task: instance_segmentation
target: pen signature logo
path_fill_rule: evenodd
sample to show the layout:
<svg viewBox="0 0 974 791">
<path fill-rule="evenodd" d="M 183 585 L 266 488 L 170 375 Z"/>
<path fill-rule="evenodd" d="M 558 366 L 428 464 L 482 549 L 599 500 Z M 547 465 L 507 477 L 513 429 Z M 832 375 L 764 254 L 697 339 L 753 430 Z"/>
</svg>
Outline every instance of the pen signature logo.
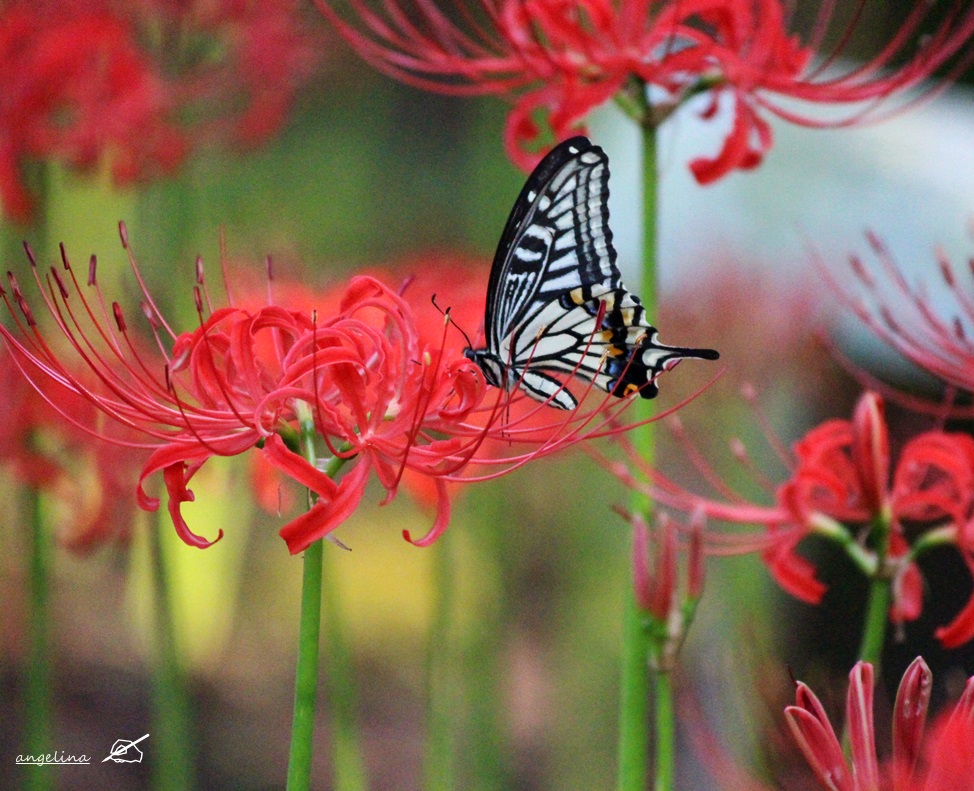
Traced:
<svg viewBox="0 0 974 791">
<path fill-rule="evenodd" d="M 148 733 L 135 740 L 117 739 L 113 745 L 108 756 L 102 760 L 103 763 L 110 760 L 119 763 L 141 763 L 143 757 L 143 753 L 136 745 L 149 737 Z"/>
</svg>

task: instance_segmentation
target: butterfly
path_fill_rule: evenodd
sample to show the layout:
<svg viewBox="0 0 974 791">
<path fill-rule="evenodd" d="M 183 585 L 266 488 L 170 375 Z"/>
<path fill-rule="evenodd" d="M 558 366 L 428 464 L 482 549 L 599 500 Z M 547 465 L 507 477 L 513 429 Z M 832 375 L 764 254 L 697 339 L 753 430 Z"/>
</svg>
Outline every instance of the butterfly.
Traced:
<svg viewBox="0 0 974 791">
<path fill-rule="evenodd" d="M 512 209 L 498 245 L 489 277 L 484 328 L 486 348 L 465 348 L 464 355 L 478 365 L 489 385 L 510 390 L 517 386 L 536 400 L 567 410 L 578 407 L 578 400 L 553 373 L 582 376 L 612 395 L 625 398 L 637 392 L 644 398 L 654 398 L 658 391 L 655 379 L 683 358 L 718 359 L 716 350 L 669 346 L 659 343 L 656 328 L 649 324 L 639 298 L 624 287 L 617 265 L 608 216 L 608 158 L 602 149 L 580 135 L 561 143 L 545 156 L 527 180 Z"/>
</svg>

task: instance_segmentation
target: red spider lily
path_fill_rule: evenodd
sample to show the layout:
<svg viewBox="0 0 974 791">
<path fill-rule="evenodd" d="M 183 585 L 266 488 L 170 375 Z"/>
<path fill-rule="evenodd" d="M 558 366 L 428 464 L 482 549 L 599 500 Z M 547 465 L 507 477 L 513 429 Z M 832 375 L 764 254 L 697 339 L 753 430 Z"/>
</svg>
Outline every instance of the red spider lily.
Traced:
<svg viewBox="0 0 974 791">
<path fill-rule="evenodd" d="M 858 282 L 858 288 L 847 286 L 819 260 L 819 267 L 835 293 L 875 335 L 890 345 L 916 365 L 955 388 L 974 393 L 974 345 L 966 328 L 974 319 L 974 302 L 970 295 L 970 276 L 974 271 L 974 259 L 969 260 L 967 276 L 958 272 L 942 249 L 936 253 L 939 277 L 933 281 L 912 285 L 882 240 L 873 233 L 867 233 L 867 239 L 877 262 L 872 267 L 859 255 L 850 256 L 851 269 Z M 930 412 L 932 406 L 914 398 L 899 396 L 908 404 Z M 931 288 L 937 292 L 936 296 L 930 293 Z"/>
<path fill-rule="evenodd" d="M 327 314 L 275 305 L 271 297 L 262 307 L 212 307 L 199 267 L 195 299 L 200 323 L 195 331 L 175 334 L 147 290 L 121 225 L 122 239 L 143 294 L 142 311 L 154 334 L 161 359 L 153 360 L 134 336 L 118 303 L 108 304 L 97 286 L 94 257 L 89 268 L 88 298 L 62 248 L 64 274 L 53 268 L 43 277 L 31 255 L 32 271 L 48 313 L 60 332 L 66 352 L 48 342 L 18 282 L 10 275 L 11 290 L 2 295 L 17 326 L 13 331 L 0 325 L 0 331 L 39 391 L 49 394 L 51 386 L 69 391 L 112 420 L 144 436 L 137 445 L 152 451 L 139 476 L 137 499 L 142 509 L 156 510 L 160 502 L 143 489 L 147 477 L 161 471 L 168 493 L 168 508 L 179 536 L 192 546 L 205 547 L 213 543 L 191 531 L 181 512 L 181 504 L 195 499 L 188 485 L 201 466 L 213 456 L 233 456 L 256 447 L 271 466 L 310 489 L 317 498 L 309 511 L 281 528 L 290 551 L 298 552 L 335 529 L 355 510 L 373 473 L 392 500 L 406 470 L 432 479 L 437 499 L 437 517 L 431 532 L 412 543 L 428 545 L 445 529 L 450 515 L 449 483 L 492 478 L 575 443 L 619 432 L 618 417 L 631 401 L 602 393 L 579 393 L 582 407 L 567 415 L 515 393 L 487 389 L 479 368 L 445 343 L 449 328 L 441 316 L 441 336 L 435 343 L 423 340 L 407 301 L 370 276 L 353 277 L 335 312 Z M 112 443 L 132 445 L 88 424 L 74 412 L 61 408 L 62 415 L 72 424 Z M 89 371 L 83 380 L 62 361 L 67 357 L 78 359 Z M 486 443 L 507 443 L 505 456 L 481 452 Z M 314 464 L 306 458 L 308 440 L 316 443 Z M 466 469 L 473 462 L 487 467 L 475 475 Z"/>
<path fill-rule="evenodd" d="M 350 0 L 347 17 L 336 9 L 336 0 L 318 0 L 318 5 L 352 46 L 376 68 L 411 85 L 455 95 L 502 94 L 515 99 L 504 134 L 509 156 L 527 170 L 538 160 L 527 148 L 536 148 L 540 130 L 534 116 L 543 112 L 556 138 L 563 139 L 578 133 L 577 126 L 592 108 L 614 97 L 637 105 L 641 123 L 654 126 L 688 98 L 704 92 L 710 96 L 701 117 L 712 118 L 725 100 L 733 109 L 733 123 L 718 155 L 691 162 L 691 170 L 700 183 L 712 182 L 735 168 L 754 168 L 771 145 L 772 133 L 764 114 L 771 113 L 793 123 L 814 127 L 843 126 L 879 116 L 879 105 L 947 67 L 951 77 L 970 61 L 965 47 L 974 29 L 974 11 L 959 1 L 918 4 L 899 30 L 874 57 L 860 65 L 838 66 L 868 0 L 859 0 L 847 28 L 837 31 L 838 44 L 829 51 L 819 51 L 830 29 L 836 2 L 823 2 L 812 33 L 804 41 L 789 28 L 789 3 L 773 0 L 485 0 L 472 9 L 457 3 L 393 0 L 375 8 L 364 0 Z M 824 105 L 847 108 L 834 119 L 826 120 L 814 108 Z M 930 24 L 935 12 L 941 21 Z"/>
<path fill-rule="evenodd" d="M 968 787 L 974 774 L 974 678 L 969 679 L 962 697 L 929 733 L 925 734 L 932 676 L 925 662 L 919 656 L 906 671 L 899 687 L 893 712 L 893 752 L 889 761 L 882 766 L 877 757 L 873 711 L 874 677 L 872 664 L 860 662 L 852 669 L 846 705 L 846 726 L 850 735 L 851 755 L 847 760 L 823 707 L 812 691 L 802 683 L 797 684 L 796 705 L 785 708 L 785 716 L 796 741 L 823 788 L 833 791 L 951 791 Z"/>
<path fill-rule="evenodd" d="M 674 427 L 696 470 L 719 494 L 713 497 L 691 491 L 629 453 L 632 461 L 652 483 L 646 486 L 623 464 L 614 465 L 615 472 L 628 484 L 649 492 L 660 504 L 691 514 L 701 514 L 715 520 L 754 527 L 758 530 L 735 533 L 708 530 L 704 536 L 708 551 L 717 555 L 759 551 L 775 580 L 788 594 L 817 605 L 826 589 L 816 577 L 814 566 L 796 551 L 801 540 L 814 535 L 840 543 L 864 574 L 892 580 L 893 600 L 891 616 L 895 623 L 917 619 L 922 607 L 922 580 L 914 559 L 933 545 L 947 542 L 959 548 L 974 576 L 974 439 L 964 434 L 930 430 L 907 441 L 893 464 L 881 396 L 868 391 L 861 397 L 852 420 L 831 419 L 810 430 L 788 453 L 773 434 L 769 439 L 790 471 L 787 480 L 771 489 L 773 504 L 755 504 L 739 494 L 722 480 L 684 434 L 679 424 Z M 954 647 L 974 638 L 974 596 L 951 623 L 935 632 L 946 647 Z M 736 456 L 749 464 L 747 454 L 740 442 L 732 445 Z M 875 541 L 862 540 L 871 533 Z"/>
<path fill-rule="evenodd" d="M 278 0 L 258 6 L 226 0 L 219 2 L 158 3 L 151 0 L 128 4 L 71 0 L 25 0 L 4 4 L 0 16 L 0 142 L 0 200 L 7 215 L 20 222 L 29 221 L 34 203 L 21 171 L 25 162 L 54 160 L 84 170 L 106 162 L 116 182 L 122 184 L 171 172 L 200 141 L 235 137 L 250 144 L 264 139 L 281 126 L 297 87 L 312 62 L 309 36 L 300 27 L 294 0 Z"/>
<path fill-rule="evenodd" d="M 482 260 L 477 261 L 450 253 L 434 253 L 397 261 L 395 265 L 370 268 L 362 272 L 388 284 L 401 279 L 400 294 L 407 297 L 416 295 L 418 303 L 412 311 L 421 345 L 442 346 L 442 354 L 451 357 L 461 357 L 466 343 L 464 328 L 474 331 L 482 320 L 485 306 L 485 291 L 483 286 L 489 273 Z M 259 454 L 253 456 L 254 483 L 262 507 L 269 512 L 288 510 L 293 503 L 292 491 L 281 488 L 281 478 Z M 300 285 L 277 281 L 274 290 L 278 300 L 292 306 L 327 313 L 338 309 L 345 288 L 336 286 L 316 295 Z M 403 488 L 415 499 L 427 507 L 436 508 L 440 498 L 435 479 L 407 468 L 402 475 Z M 511 446 L 508 441 L 497 442 L 487 438 L 478 450 L 478 457 L 503 454 Z M 245 293 L 238 303 L 244 307 L 257 307 L 266 299 L 255 286 L 252 297 Z M 444 336 L 444 311 L 448 312 L 455 326 Z M 444 280 L 443 271 L 449 271 L 455 275 Z M 455 484 L 449 484 L 451 492 L 460 488 Z"/>
</svg>

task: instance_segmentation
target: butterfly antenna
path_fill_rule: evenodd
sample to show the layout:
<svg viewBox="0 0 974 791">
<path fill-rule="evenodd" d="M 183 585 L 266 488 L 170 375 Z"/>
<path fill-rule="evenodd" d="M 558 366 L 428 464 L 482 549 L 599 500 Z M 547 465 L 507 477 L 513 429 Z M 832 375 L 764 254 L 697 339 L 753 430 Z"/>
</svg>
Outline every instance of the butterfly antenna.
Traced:
<svg viewBox="0 0 974 791">
<path fill-rule="evenodd" d="M 468 348 L 473 348 L 474 346 L 469 336 L 453 319 L 451 315 L 451 307 L 447 307 L 445 310 L 439 306 L 436 300 L 436 294 L 434 293 L 431 297 L 431 301 L 433 305 L 449 322 L 453 326 L 459 331 L 465 340 Z"/>
</svg>

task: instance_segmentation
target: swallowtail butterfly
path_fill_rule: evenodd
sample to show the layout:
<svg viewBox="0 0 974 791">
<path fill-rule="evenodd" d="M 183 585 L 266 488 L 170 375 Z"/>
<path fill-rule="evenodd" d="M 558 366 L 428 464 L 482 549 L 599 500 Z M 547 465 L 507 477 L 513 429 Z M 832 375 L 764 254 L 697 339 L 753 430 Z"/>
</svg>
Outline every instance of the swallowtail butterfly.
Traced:
<svg viewBox="0 0 974 791">
<path fill-rule="evenodd" d="M 608 160 L 603 150 L 580 135 L 561 143 L 546 156 L 529 177 L 511 211 L 496 252 L 489 278 L 485 322 L 486 348 L 465 350 L 464 354 L 481 368 L 488 384 L 510 390 L 518 386 L 535 399 L 563 409 L 575 409 L 579 402 L 552 373 L 580 375 L 614 396 L 625 397 L 637 392 L 646 399 L 657 395 L 656 377 L 683 358 L 718 359 L 718 351 L 661 345 L 656 328 L 649 324 L 639 298 L 624 287 L 617 265 L 608 216 Z"/>
</svg>

